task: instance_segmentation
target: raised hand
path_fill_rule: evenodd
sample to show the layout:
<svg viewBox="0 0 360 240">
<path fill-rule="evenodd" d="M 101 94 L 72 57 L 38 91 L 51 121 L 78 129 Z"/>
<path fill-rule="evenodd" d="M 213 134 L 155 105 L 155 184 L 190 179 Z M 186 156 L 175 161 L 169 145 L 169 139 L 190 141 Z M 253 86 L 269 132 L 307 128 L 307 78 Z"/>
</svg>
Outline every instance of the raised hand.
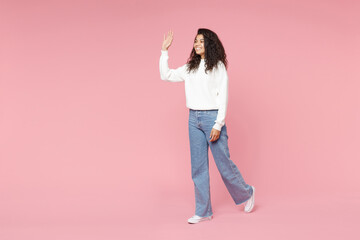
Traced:
<svg viewBox="0 0 360 240">
<path fill-rule="evenodd" d="M 168 50 L 169 46 L 170 47 L 173 40 L 173 31 L 171 30 L 169 30 L 166 37 L 166 34 L 164 34 L 164 39 L 162 45 L 162 50 Z"/>
</svg>

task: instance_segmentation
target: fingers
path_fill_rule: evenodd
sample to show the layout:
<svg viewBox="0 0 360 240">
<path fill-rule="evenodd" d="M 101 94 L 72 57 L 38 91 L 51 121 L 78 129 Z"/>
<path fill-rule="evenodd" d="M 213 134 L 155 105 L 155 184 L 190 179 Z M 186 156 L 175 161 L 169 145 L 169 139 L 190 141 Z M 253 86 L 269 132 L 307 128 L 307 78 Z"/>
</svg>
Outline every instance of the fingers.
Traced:
<svg viewBox="0 0 360 240">
<path fill-rule="evenodd" d="M 215 141 L 213 139 L 213 135 L 211 131 L 210 136 L 210 141 L 209 139 L 210 142 Z"/>
<path fill-rule="evenodd" d="M 218 140 L 218 137 L 217 137 L 213 135 L 210 140 L 210 142 L 214 142 L 214 141 Z"/>
<path fill-rule="evenodd" d="M 167 38 L 171 38 L 172 39 L 174 34 L 172 30 L 170 29 L 167 33 L 167 34 L 166 38 L 164 34 L 164 40 Z"/>
<path fill-rule="evenodd" d="M 215 133 L 213 130 L 212 130 L 210 134 L 210 140 L 208 141 L 212 142 L 215 141 L 219 139 L 220 134 Z"/>
<path fill-rule="evenodd" d="M 168 49 L 170 46 L 173 40 L 173 31 L 170 29 L 165 35 L 164 33 L 163 42 L 163 46 L 162 44 L 163 48 L 164 48 Z"/>
</svg>

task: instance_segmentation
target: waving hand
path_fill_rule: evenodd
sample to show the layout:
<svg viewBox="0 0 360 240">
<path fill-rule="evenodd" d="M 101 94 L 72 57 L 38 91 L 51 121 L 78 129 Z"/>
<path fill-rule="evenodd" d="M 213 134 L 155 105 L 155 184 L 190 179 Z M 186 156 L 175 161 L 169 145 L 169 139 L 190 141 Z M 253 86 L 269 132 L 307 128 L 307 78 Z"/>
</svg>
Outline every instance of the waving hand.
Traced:
<svg viewBox="0 0 360 240">
<path fill-rule="evenodd" d="M 169 30 L 166 37 L 166 34 L 164 34 L 164 39 L 162 45 L 162 50 L 168 50 L 169 46 L 170 47 L 173 40 L 173 31 L 171 30 Z"/>
</svg>

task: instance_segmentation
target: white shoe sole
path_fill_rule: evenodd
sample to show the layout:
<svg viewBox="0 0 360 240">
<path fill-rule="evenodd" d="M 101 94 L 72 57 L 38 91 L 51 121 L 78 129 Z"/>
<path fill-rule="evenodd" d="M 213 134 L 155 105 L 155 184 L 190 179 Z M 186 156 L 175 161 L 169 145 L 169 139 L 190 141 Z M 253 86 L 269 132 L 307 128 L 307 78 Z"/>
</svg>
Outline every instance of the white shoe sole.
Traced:
<svg viewBox="0 0 360 240">
<path fill-rule="evenodd" d="M 245 212 L 250 213 L 252 210 L 255 204 L 254 205 L 255 201 L 255 187 L 252 186 L 253 191 L 253 195 L 251 197 L 248 201 L 251 201 L 251 205 L 250 208 L 246 209 L 245 207 L 244 210 Z"/>
<path fill-rule="evenodd" d="M 210 216 L 208 217 L 204 217 L 200 219 L 196 220 L 194 220 L 188 219 L 188 223 L 190 224 L 194 224 L 204 221 L 208 221 L 212 219 L 213 217 L 214 216 Z"/>
</svg>

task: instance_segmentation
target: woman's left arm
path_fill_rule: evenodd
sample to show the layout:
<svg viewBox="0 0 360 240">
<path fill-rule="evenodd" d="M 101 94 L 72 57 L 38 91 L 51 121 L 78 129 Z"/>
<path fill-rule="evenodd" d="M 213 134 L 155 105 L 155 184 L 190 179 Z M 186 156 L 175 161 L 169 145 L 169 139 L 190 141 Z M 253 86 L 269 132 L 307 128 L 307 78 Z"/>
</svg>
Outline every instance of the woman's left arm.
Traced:
<svg viewBox="0 0 360 240">
<path fill-rule="evenodd" d="M 220 82 L 219 89 L 217 97 L 219 98 L 219 106 L 217 118 L 213 127 L 215 129 L 221 132 L 221 128 L 225 125 L 225 120 L 227 108 L 228 100 L 228 76 L 227 71 L 225 66 L 221 61 L 218 69 L 220 74 L 216 77 L 219 77 Z"/>
</svg>

